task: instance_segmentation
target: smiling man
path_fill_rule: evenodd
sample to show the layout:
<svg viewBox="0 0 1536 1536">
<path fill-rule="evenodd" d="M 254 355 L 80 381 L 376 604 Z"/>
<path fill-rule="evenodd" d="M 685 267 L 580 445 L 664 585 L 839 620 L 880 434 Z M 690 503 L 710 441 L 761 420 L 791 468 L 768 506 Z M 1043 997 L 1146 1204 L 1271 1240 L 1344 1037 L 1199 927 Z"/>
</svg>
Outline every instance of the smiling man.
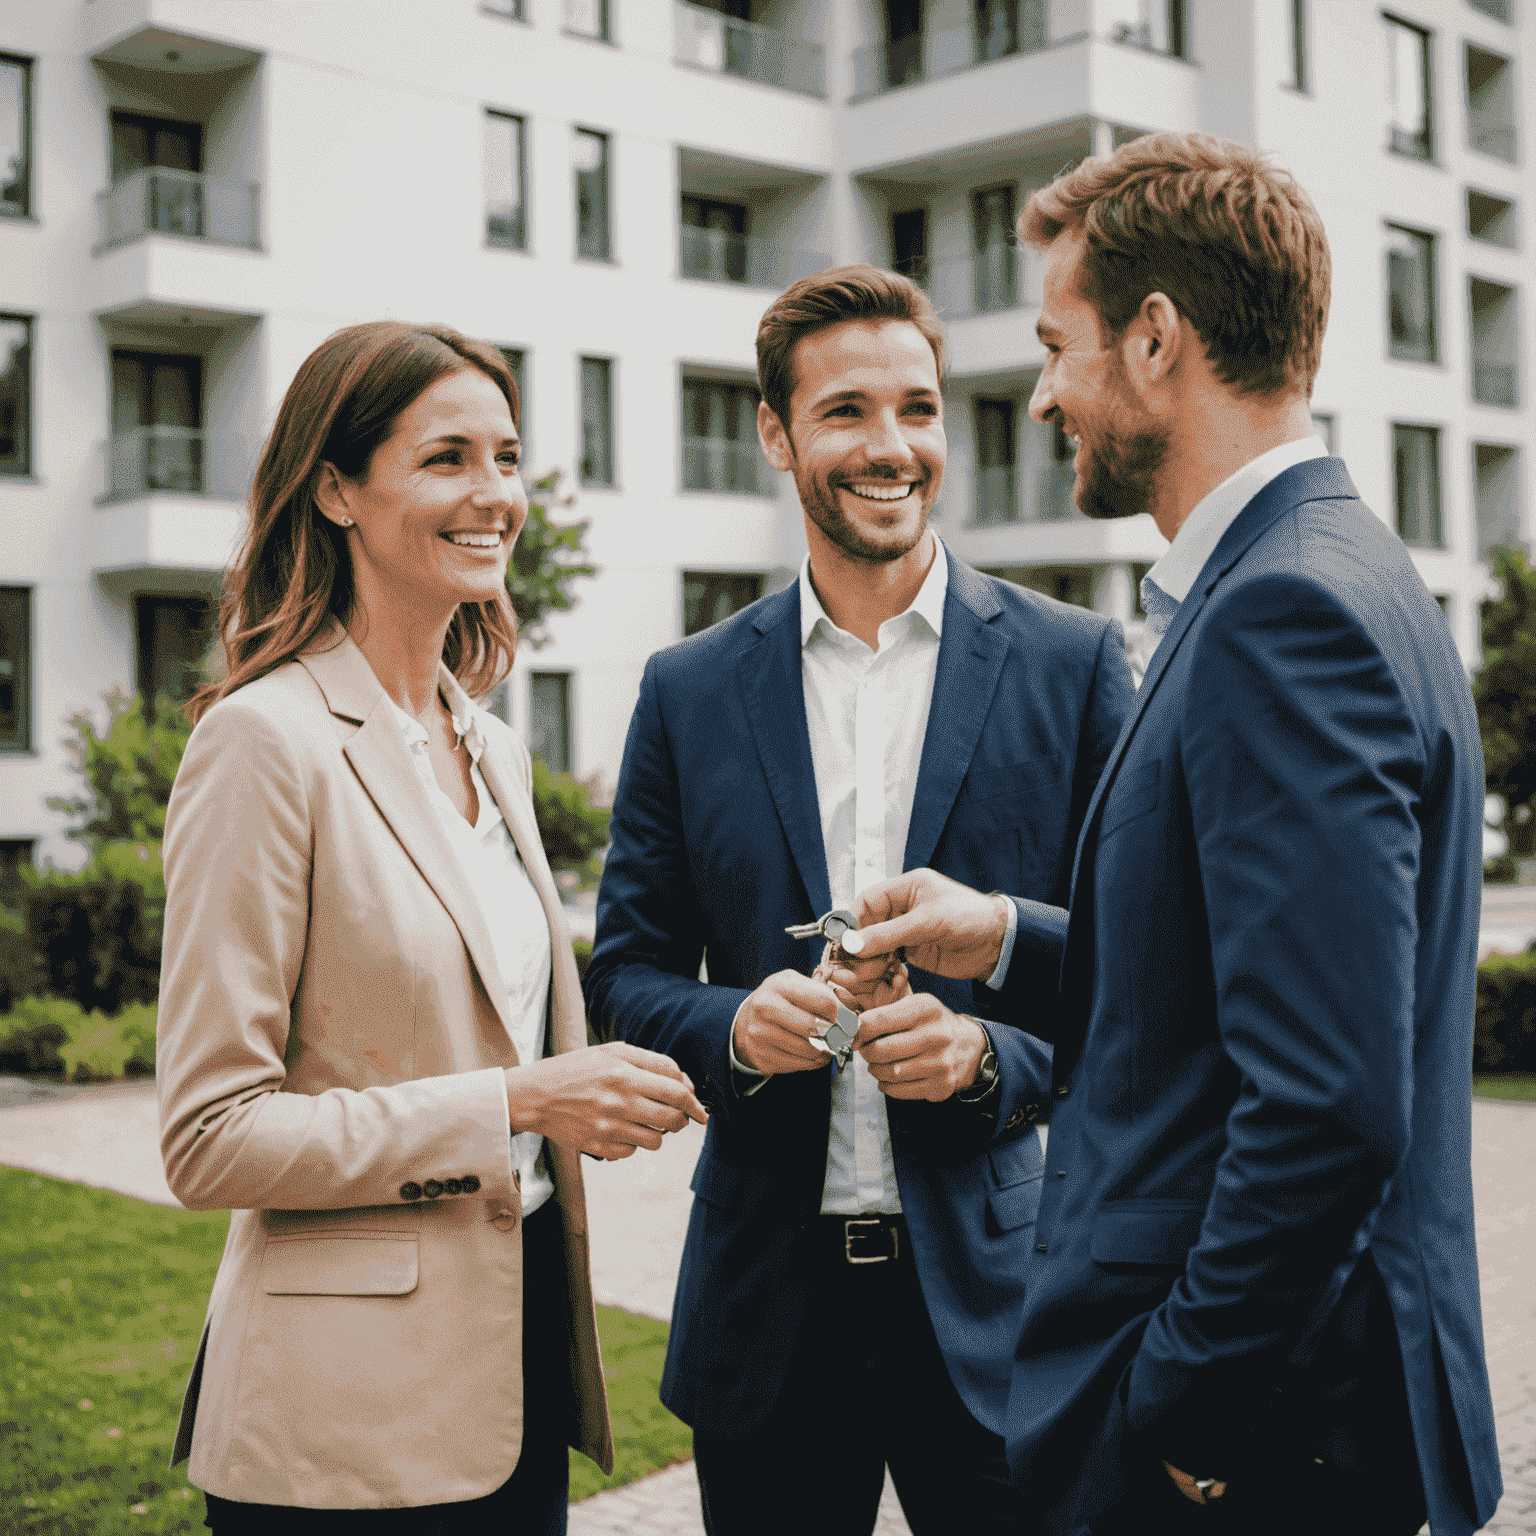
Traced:
<svg viewBox="0 0 1536 1536">
<path fill-rule="evenodd" d="M 824 272 L 792 286 L 765 313 L 758 332 L 761 442 L 771 464 L 794 477 L 809 551 L 796 584 L 649 661 L 619 780 L 587 995 L 598 1032 L 666 1053 L 689 1071 L 712 1111 L 674 1310 L 663 1401 L 692 1427 L 706 1523 L 713 1536 L 798 1532 L 848 1536 L 872 1530 L 887 1464 L 914 1533 L 1015 1531 L 1023 1504 L 1007 1483 L 1000 1436 L 1042 1160 L 1036 1128 L 1048 1105 L 1049 1054 L 1023 1030 L 977 1022 L 968 987 L 918 972 L 842 1071 L 811 1041 L 837 1016 L 836 996 L 812 975 L 823 944 L 783 931 L 842 906 L 887 875 L 929 864 L 969 883 L 1065 901 L 1077 828 L 1131 696 L 1121 637 L 1112 622 L 981 575 L 954 560 L 928 526 L 944 474 L 943 333 L 926 295 L 905 277 L 861 265 Z"/>
</svg>

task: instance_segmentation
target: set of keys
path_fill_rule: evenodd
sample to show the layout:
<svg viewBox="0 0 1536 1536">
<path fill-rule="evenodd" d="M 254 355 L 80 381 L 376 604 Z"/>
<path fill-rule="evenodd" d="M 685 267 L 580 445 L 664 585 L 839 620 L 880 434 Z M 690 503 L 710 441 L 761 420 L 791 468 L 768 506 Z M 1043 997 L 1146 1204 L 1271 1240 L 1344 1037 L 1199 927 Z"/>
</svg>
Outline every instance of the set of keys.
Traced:
<svg viewBox="0 0 1536 1536">
<path fill-rule="evenodd" d="M 838 908 L 809 924 L 790 925 L 783 930 L 791 937 L 799 939 L 824 938 L 830 946 L 817 970 L 841 958 L 841 940 L 848 932 L 857 930 L 858 925 L 853 913 Z M 859 1027 L 859 1016 L 840 1001 L 836 1018 L 820 1035 L 809 1036 L 812 1047 L 832 1057 L 839 1074 L 845 1069 L 852 1055 L 852 1043 Z"/>
</svg>

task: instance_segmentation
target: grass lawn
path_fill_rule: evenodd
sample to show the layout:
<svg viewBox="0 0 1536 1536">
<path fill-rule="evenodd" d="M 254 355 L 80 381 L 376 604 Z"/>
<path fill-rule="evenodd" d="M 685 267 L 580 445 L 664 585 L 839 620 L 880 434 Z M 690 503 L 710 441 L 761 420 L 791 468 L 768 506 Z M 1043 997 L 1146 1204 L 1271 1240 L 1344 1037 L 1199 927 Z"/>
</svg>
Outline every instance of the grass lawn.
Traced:
<svg viewBox="0 0 1536 1536">
<path fill-rule="evenodd" d="M 172 1473 L 165 1468 L 181 1397 L 228 1222 L 228 1213 L 184 1212 L 0 1167 L 0 1328 L 0 1530 L 11 1536 L 108 1536 L 122 1532 L 203 1532 L 203 1497 L 185 1481 L 185 1464 Z M 615 1477 L 606 1480 L 586 1458 L 572 1452 L 572 1499 L 632 1480 L 691 1454 L 688 1430 L 662 1407 L 656 1396 L 666 1344 L 666 1326 L 612 1309 L 598 1308 L 616 1444 Z"/>
<path fill-rule="evenodd" d="M 1529 1101 L 1536 1101 L 1536 1074 L 1524 1073 L 1496 1073 L 1492 1074 L 1473 1074 L 1473 1091 L 1475 1096 L 1494 1099 Z"/>
</svg>

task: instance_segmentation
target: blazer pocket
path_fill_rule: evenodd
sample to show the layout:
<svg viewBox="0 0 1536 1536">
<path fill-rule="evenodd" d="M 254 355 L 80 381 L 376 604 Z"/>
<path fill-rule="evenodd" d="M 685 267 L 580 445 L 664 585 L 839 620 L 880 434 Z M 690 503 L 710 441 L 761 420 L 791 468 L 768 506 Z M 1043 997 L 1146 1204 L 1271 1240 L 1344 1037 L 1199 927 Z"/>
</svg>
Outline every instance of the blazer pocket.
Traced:
<svg viewBox="0 0 1536 1536">
<path fill-rule="evenodd" d="M 1043 1176 L 1036 1176 L 988 1193 L 987 1199 L 988 1209 L 997 1227 L 1003 1231 L 1015 1231 L 1034 1222 L 1037 1218 L 1042 1192 Z"/>
<path fill-rule="evenodd" d="M 1155 761 L 1138 768 L 1117 782 L 1107 794 L 1101 825 L 1100 840 L 1106 838 L 1125 824 L 1155 809 L 1159 799 L 1160 762 Z"/>
<path fill-rule="evenodd" d="M 1136 1199 L 1110 1202 L 1102 1206 L 1094 1222 L 1090 1242 L 1090 1255 L 1096 1263 L 1139 1268 L 1182 1269 L 1189 1250 L 1196 1244 L 1205 1212 L 1204 1204 L 1156 1199 Z"/>
<path fill-rule="evenodd" d="M 1064 771 L 1061 764 L 1050 758 L 1037 758 L 1022 762 L 968 773 L 958 794 L 957 802 L 971 804 L 1051 784 L 1061 778 Z"/>
<path fill-rule="evenodd" d="M 417 1288 L 419 1240 L 415 1233 L 368 1232 L 364 1233 L 331 1232 L 269 1239 L 259 1273 L 263 1290 L 269 1295 L 406 1295 Z"/>
<path fill-rule="evenodd" d="M 690 1186 L 693 1193 L 701 1200 L 722 1210 L 730 1210 L 738 1201 L 741 1185 L 741 1176 L 738 1170 L 714 1157 L 706 1150 L 702 1150 Z"/>
<path fill-rule="evenodd" d="M 1044 1173 L 1044 1155 L 1037 1130 L 1031 1124 L 1022 1134 L 991 1148 L 988 1154 L 994 1183 L 998 1188 L 1005 1188 L 1028 1179 L 1039 1179 Z"/>
</svg>

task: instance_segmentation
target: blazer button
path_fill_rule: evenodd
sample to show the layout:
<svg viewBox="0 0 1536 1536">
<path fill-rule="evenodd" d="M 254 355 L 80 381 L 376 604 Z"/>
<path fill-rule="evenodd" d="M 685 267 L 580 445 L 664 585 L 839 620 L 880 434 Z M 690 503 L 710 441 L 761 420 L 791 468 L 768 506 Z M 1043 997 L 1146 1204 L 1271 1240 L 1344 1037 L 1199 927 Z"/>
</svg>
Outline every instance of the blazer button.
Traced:
<svg viewBox="0 0 1536 1536">
<path fill-rule="evenodd" d="M 400 1188 L 399 1193 L 402 1200 L 409 1202 L 421 1199 L 423 1192 L 421 1186 L 412 1180 L 403 1184 Z"/>
<path fill-rule="evenodd" d="M 460 1187 L 464 1194 L 473 1194 L 479 1190 L 481 1186 L 479 1179 L 472 1174 L 463 1176 L 459 1181 Z"/>
<path fill-rule="evenodd" d="M 422 1185 L 422 1193 L 429 1199 L 435 1199 L 441 1196 L 444 1190 L 443 1183 L 434 1179 L 429 1179 Z"/>
<path fill-rule="evenodd" d="M 1070 1090 L 1070 1085 L 1064 1083 L 1057 1086 L 1054 1090 L 1054 1096 L 1058 1099 L 1063 1099 L 1069 1096 Z"/>
<path fill-rule="evenodd" d="M 1039 1244 L 1035 1247 L 1037 1252 L 1043 1254 L 1048 1251 L 1048 1244 Z"/>
<path fill-rule="evenodd" d="M 445 1192 L 450 1195 L 457 1195 L 461 1193 L 463 1188 L 461 1179 L 455 1178 L 450 1178 L 444 1181 L 443 1186 Z"/>
</svg>

